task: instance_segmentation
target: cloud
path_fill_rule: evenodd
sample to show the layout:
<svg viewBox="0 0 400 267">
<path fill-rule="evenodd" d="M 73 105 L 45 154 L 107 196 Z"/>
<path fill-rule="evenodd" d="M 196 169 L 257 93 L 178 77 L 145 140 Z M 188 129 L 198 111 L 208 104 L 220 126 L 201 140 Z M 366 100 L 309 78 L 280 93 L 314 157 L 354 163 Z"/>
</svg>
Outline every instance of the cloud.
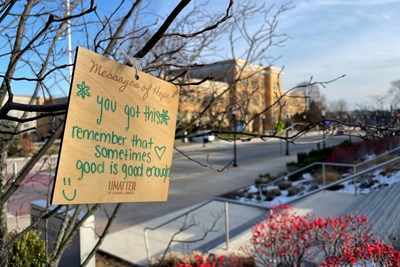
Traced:
<svg viewBox="0 0 400 267">
<path fill-rule="evenodd" d="M 287 34 L 291 37 L 282 48 L 275 48 L 266 52 L 273 57 L 283 57 L 275 63 L 278 67 L 285 66 L 284 77 L 284 88 L 289 88 L 314 76 L 314 80 L 328 81 L 345 73 L 347 77 L 331 84 L 324 91 L 328 99 L 335 99 L 344 98 L 355 103 L 365 100 L 371 95 L 386 92 L 390 85 L 390 81 L 400 78 L 400 39 L 397 34 L 400 23 L 400 17 L 397 13 L 400 8 L 400 0 L 295 0 L 290 3 L 296 8 L 283 13 L 279 21 L 278 34 Z M 210 1 L 209 5 L 214 5 L 212 10 L 223 10 L 228 1 Z M 288 2 L 287 0 L 275 0 L 276 7 Z M 253 29 L 259 28 L 259 21 L 253 25 Z M 158 1 L 165 5 L 166 1 Z M 207 57 L 205 61 L 213 60 Z M 220 43 L 221 47 L 227 47 Z M 226 54 L 222 50 L 220 54 Z"/>
<path fill-rule="evenodd" d="M 400 20 L 395 11 L 400 9 L 400 1 L 359 1 L 325 0 L 323 1 L 295 1 L 296 9 L 288 15 L 284 24 L 287 32 L 292 38 L 280 52 L 284 56 L 279 63 L 285 66 L 284 87 L 289 88 L 304 80 L 308 80 L 311 76 L 320 81 L 326 81 L 346 73 L 347 77 L 331 84 L 323 91 L 329 99 L 345 98 L 355 102 L 362 101 L 372 95 L 386 92 L 390 85 L 390 81 L 400 78 L 400 39 L 397 34 Z"/>
</svg>

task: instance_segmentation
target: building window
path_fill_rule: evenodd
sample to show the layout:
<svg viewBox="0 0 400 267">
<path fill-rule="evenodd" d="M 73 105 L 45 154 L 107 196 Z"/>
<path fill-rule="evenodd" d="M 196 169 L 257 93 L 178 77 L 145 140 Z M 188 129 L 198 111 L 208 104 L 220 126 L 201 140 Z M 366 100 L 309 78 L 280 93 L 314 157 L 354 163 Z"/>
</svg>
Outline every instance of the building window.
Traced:
<svg viewBox="0 0 400 267">
<path fill-rule="evenodd" d="M 259 95 L 255 93 L 254 92 L 252 99 L 253 105 L 258 106 L 260 104 L 259 99 Z"/>
<path fill-rule="evenodd" d="M 252 83 L 252 89 L 255 90 L 259 89 L 259 84 L 257 80 L 253 80 Z"/>
<path fill-rule="evenodd" d="M 187 119 L 187 117 L 188 111 L 185 111 L 183 117 L 182 121 L 183 120 L 185 122 L 189 121 Z"/>
<path fill-rule="evenodd" d="M 242 79 L 241 85 L 244 86 L 242 87 L 246 89 L 248 86 L 248 81 L 249 80 L 245 79 L 243 81 Z"/>
<path fill-rule="evenodd" d="M 197 98 L 196 102 L 199 103 L 201 102 L 200 92 L 198 90 L 197 93 L 196 98 Z"/>
<path fill-rule="evenodd" d="M 280 90 L 278 83 L 279 82 L 274 82 L 273 84 L 273 88 L 274 92 L 279 92 L 280 91 L 279 88 Z"/>
<path fill-rule="evenodd" d="M 242 97 L 242 101 L 246 101 L 247 100 L 249 95 L 247 90 L 248 89 L 244 88 L 241 95 Z"/>
<path fill-rule="evenodd" d="M 264 88 L 265 87 L 264 84 L 264 80 L 260 80 L 259 84 L 260 88 Z"/>
</svg>

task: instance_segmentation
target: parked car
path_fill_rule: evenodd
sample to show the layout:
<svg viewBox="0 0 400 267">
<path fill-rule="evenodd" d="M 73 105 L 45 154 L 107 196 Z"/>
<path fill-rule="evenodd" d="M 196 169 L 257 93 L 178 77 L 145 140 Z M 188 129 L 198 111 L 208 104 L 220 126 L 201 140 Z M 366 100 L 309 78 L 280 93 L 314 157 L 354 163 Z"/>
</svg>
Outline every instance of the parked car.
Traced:
<svg viewBox="0 0 400 267">
<path fill-rule="evenodd" d="M 340 123 L 337 127 L 336 125 L 335 132 L 336 130 L 336 135 L 343 135 L 350 134 L 350 128 L 341 124 Z"/>
<path fill-rule="evenodd" d="M 205 143 L 211 142 L 215 140 L 215 137 L 210 130 L 201 130 L 203 131 L 199 131 L 195 134 L 199 136 L 190 137 L 189 140 L 190 142 Z"/>
</svg>

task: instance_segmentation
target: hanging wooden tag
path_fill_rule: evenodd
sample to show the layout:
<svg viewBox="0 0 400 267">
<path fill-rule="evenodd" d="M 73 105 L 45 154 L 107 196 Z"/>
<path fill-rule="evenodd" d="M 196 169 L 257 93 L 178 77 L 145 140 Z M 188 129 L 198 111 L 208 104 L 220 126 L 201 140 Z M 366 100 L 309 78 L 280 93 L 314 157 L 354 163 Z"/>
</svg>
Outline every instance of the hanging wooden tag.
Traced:
<svg viewBox="0 0 400 267">
<path fill-rule="evenodd" d="M 52 199 L 52 204 L 67 204 L 133 202 L 166 201 L 168 194 L 177 112 L 179 92 L 175 86 L 143 72 L 138 72 L 138 80 L 135 76 L 137 72 L 132 68 L 82 48 L 78 46 L 70 93 L 66 121 L 58 163 Z"/>
</svg>

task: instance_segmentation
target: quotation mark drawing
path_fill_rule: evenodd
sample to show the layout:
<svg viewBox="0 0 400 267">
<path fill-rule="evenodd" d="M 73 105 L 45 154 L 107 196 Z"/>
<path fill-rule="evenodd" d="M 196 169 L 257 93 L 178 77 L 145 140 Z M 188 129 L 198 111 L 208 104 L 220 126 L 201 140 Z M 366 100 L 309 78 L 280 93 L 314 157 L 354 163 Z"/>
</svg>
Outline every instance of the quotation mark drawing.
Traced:
<svg viewBox="0 0 400 267">
<path fill-rule="evenodd" d="M 77 93 L 77 96 L 83 98 L 81 99 L 85 99 L 86 95 L 88 97 L 90 97 L 90 92 L 89 94 L 90 87 L 86 85 L 84 81 L 83 80 L 81 84 L 77 84 L 77 88 L 79 89 Z"/>
<path fill-rule="evenodd" d="M 160 161 L 163 156 L 166 150 L 166 148 L 164 145 L 163 147 L 155 146 L 155 152 L 159 159 L 160 159 Z"/>
<path fill-rule="evenodd" d="M 72 197 L 68 197 L 66 194 L 65 190 L 63 188 L 62 193 L 64 198 L 68 201 L 73 201 L 76 197 L 77 192 L 76 189 L 74 189 Z M 65 178 L 64 176 L 63 181 L 64 186 L 71 186 L 71 179 L 69 178 Z"/>
</svg>

